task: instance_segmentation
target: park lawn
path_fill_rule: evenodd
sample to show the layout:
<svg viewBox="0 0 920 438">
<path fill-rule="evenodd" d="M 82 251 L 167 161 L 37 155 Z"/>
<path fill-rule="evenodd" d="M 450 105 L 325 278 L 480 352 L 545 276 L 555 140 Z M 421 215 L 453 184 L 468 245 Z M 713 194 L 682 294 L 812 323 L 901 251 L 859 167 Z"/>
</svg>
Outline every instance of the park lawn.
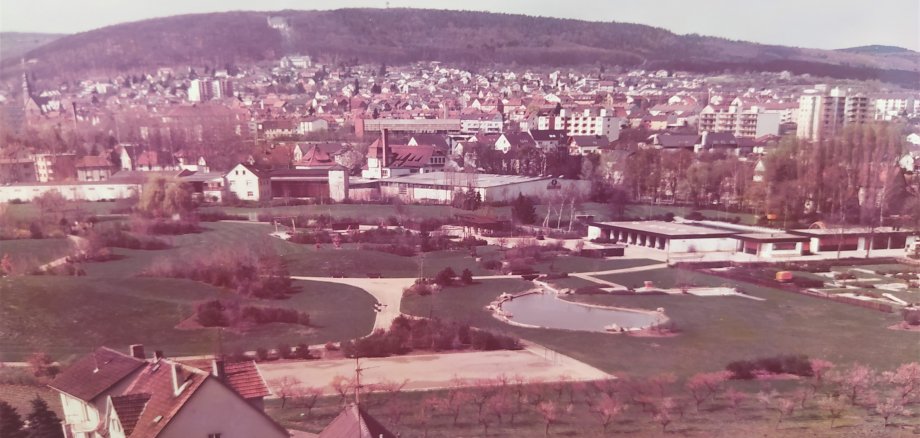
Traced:
<svg viewBox="0 0 920 438">
<path fill-rule="evenodd" d="M 112 209 L 116 207 L 117 202 L 113 201 L 92 202 L 90 201 L 72 201 L 67 204 L 68 210 L 64 211 L 65 215 L 70 211 L 81 211 L 91 215 L 104 215 L 111 214 Z M 5 214 L 7 218 L 16 221 L 27 221 L 36 220 L 42 217 L 38 207 L 35 203 L 26 203 L 12 204 L 7 204 L 7 208 Z"/>
<path fill-rule="evenodd" d="M 273 348 L 282 342 L 294 345 L 303 342 L 313 344 L 350 339 L 368 334 L 372 329 L 375 315 L 372 309 L 374 299 L 363 290 L 345 285 L 317 282 L 294 282 L 299 292 L 287 300 L 243 300 L 243 304 L 290 307 L 309 313 L 313 321 L 313 327 L 285 324 L 268 324 L 243 332 L 225 328 L 219 335 L 217 328 L 197 329 L 180 329 L 175 326 L 192 315 L 197 301 L 219 298 L 234 298 L 235 294 L 205 284 L 187 280 L 152 278 L 119 278 L 27 276 L 0 279 L 0 334 L 0 360 L 7 361 L 21 360 L 34 351 L 44 351 L 59 359 L 82 354 L 102 345 L 121 350 L 134 343 L 143 343 L 153 350 L 162 350 L 173 356 L 216 353 L 221 343 L 225 351 L 250 350 L 259 347 Z"/>
<path fill-rule="evenodd" d="M 626 208 L 626 215 L 632 217 L 648 217 L 673 213 L 674 215 L 684 217 L 690 213 L 695 211 L 699 211 L 708 219 L 713 219 L 730 220 L 739 217 L 741 224 L 752 225 L 756 225 L 756 216 L 750 213 L 732 212 L 708 209 L 701 209 L 693 207 L 685 206 L 651 205 L 630 204 Z"/>
<path fill-rule="evenodd" d="M 601 284 L 578 277 L 570 276 L 569 277 L 550 280 L 542 280 L 545 281 L 554 287 L 560 289 L 577 289 L 583 287 L 595 286 L 598 287 L 606 287 L 606 285 Z"/>
<path fill-rule="evenodd" d="M 47 239 L 32 239 L 0 240 L 0 257 L 8 253 L 14 264 L 21 262 L 37 266 L 71 254 L 73 251 L 72 241 L 67 238 L 49 238 Z"/>
<path fill-rule="evenodd" d="M 652 338 L 548 329 L 523 328 L 507 325 L 490 315 L 482 308 L 501 293 L 528 289 L 529 284 L 520 280 L 500 280 L 507 283 L 483 282 L 472 288 L 451 288 L 428 297 L 410 296 L 403 299 L 402 312 L 426 317 L 430 312 L 439 316 L 468 321 L 473 325 L 510 333 L 553 349 L 616 375 L 647 375 L 670 372 L 685 376 L 701 371 L 720 370 L 730 361 L 780 354 L 804 354 L 837 362 L 860 362 L 882 369 L 889 369 L 916 359 L 920 353 L 917 333 L 891 331 L 886 328 L 900 320 L 899 316 L 748 284 L 735 284 L 725 279 L 687 271 L 680 273 L 673 268 L 652 271 L 603 276 L 608 280 L 621 284 L 635 286 L 648 279 L 663 287 L 671 287 L 679 276 L 699 285 L 735 285 L 748 294 L 767 299 L 763 302 L 737 297 L 648 296 L 643 297 L 603 296 L 580 297 L 576 299 L 602 304 L 653 309 L 663 306 L 683 332 L 677 337 Z M 855 345 L 872 348 L 851 348 Z"/>
</svg>

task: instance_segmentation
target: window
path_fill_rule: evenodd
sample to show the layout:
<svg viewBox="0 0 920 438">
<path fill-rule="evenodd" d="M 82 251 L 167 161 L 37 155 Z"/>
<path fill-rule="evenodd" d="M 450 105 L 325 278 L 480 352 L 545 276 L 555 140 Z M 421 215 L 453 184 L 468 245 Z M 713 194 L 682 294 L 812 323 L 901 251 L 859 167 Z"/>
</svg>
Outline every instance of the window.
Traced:
<svg viewBox="0 0 920 438">
<path fill-rule="evenodd" d="M 253 197 L 253 193 L 254 192 L 251 191 L 247 192 L 247 197 L 251 197 L 249 198 Z"/>
<path fill-rule="evenodd" d="M 779 242 L 773 244 L 773 249 L 776 250 L 795 250 L 796 248 L 796 242 Z"/>
</svg>

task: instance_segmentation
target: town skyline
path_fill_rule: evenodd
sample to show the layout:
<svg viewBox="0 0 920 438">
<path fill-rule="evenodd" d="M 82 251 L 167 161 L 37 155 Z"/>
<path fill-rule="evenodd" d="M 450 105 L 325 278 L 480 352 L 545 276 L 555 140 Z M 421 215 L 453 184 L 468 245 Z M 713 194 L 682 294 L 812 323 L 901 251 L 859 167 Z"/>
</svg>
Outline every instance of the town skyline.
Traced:
<svg viewBox="0 0 920 438">
<path fill-rule="evenodd" d="M 634 1 L 606 2 L 578 1 L 565 3 L 509 1 L 496 5 L 490 2 L 475 0 L 461 4 L 440 0 L 422 3 L 417 1 L 347 0 L 329 6 L 321 2 L 280 0 L 255 3 L 245 0 L 235 0 L 220 2 L 207 1 L 190 4 L 174 1 L 135 5 L 130 8 L 117 8 L 110 0 L 93 0 L 77 4 L 52 0 L 26 4 L 1 0 L 0 31 L 69 34 L 84 32 L 116 24 L 178 15 L 234 11 L 321 10 L 356 8 L 394 8 L 467 10 L 605 22 L 635 23 L 663 28 L 678 34 L 697 34 L 759 43 L 809 48 L 838 49 L 870 45 L 896 46 L 916 51 L 920 49 L 920 38 L 917 33 L 920 21 L 920 4 L 909 0 L 884 0 L 870 5 L 862 2 L 810 2 L 804 4 L 787 0 L 751 5 L 719 0 L 694 3 L 665 0 L 651 3 Z"/>
</svg>

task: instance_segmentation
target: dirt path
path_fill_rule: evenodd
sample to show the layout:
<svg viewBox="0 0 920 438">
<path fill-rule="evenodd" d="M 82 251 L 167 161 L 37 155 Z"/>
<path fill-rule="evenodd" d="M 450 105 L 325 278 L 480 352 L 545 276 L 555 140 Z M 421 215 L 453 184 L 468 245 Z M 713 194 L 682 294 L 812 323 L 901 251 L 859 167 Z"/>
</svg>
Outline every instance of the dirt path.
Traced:
<svg viewBox="0 0 920 438">
<path fill-rule="evenodd" d="M 475 385 L 476 380 L 494 378 L 502 374 L 509 377 L 519 375 L 529 380 L 555 381 L 566 379 L 581 381 L 611 378 L 607 373 L 570 358 L 538 346 L 530 346 L 522 350 L 433 354 L 361 359 L 362 384 L 370 385 L 383 382 L 407 382 L 405 390 L 429 390 L 449 387 L 454 379 L 463 379 L 467 385 Z M 351 359 L 260 363 L 258 367 L 266 381 L 286 376 L 295 377 L 311 386 L 322 386 L 325 394 L 335 393 L 329 384 L 335 376 L 353 377 L 355 373 L 355 361 Z"/>
</svg>

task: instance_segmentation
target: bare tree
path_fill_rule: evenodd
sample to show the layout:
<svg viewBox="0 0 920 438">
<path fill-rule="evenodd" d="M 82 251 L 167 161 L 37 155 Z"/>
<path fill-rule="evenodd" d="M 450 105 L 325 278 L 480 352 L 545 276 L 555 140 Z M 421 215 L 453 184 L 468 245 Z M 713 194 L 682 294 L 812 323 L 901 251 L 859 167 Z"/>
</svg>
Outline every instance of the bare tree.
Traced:
<svg viewBox="0 0 920 438">
<path fill-rule="evenodd" d="M 290 376 L 283 376 L 283 377 L 272 379 L 267 382 L 276 396 L 280 398 L 282 403 L 281 408 L 284 409 L 288 399 L 293 397 L 300 393 L 301 389 L 302 381 L 296 377 Z"/>
<path fill-rule="evenodd" d="M 550 428 L 558 419 L 558 414 L 556 404 L 551 401 L 545 401 L 536 405 L 536 409 L 543 419 L 545 426 L 545 436 L 549 436 Z"/>
</svg>

